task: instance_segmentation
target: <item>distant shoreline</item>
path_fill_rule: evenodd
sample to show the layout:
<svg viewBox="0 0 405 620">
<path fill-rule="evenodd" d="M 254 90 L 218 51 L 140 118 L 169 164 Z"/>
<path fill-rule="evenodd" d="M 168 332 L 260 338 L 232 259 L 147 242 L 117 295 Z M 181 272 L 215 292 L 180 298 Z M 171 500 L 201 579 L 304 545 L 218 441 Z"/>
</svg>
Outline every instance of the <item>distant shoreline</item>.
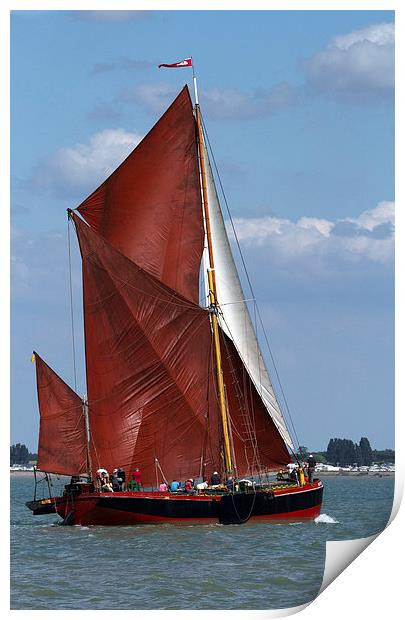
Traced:
<svg viewBox="0 0 405 620">
<path fill-rule="evenodd" d="M 362 473 L 349 471 L 341 472 L 336 472 L 320 471 L 315 473 L 315 477 L 321 478 L 325 476 L 352 477 L 356 477 L 360 478 L 367 477 L 388 477 L 395 476 L 395 471 L 369 472 Z"/>
</svg>

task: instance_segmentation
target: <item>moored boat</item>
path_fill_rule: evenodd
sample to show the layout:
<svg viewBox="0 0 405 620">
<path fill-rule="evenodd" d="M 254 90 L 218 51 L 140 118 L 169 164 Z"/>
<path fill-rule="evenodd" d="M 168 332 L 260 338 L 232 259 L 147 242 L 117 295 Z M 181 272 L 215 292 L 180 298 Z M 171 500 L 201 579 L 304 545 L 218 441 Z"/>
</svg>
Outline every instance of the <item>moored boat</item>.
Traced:
<svg viewBox="0 0 405 620">
<path fill-rule="evenodd" d="M 287 484 L 269 483 L 269 473 L 284 469 L 296 452 L 264 361 L 231 250 L 211 168 L 194 76 L 195 107 L 186 87 L 127 159 L 75 210 L 68 210 L 69 221 L 77 233 L 82 261 L 87 397 L 80 398 L 35 352 L 40 423 L 38 470 L 73 477 L 61 496 L 26 502 L 35 515 L 56 512 L 66 524 L 91 525 L 128 525 L 142 523 L 243 523 L 249 520 L 313 518 L 320 514 L 323 486 L 319 480 L 308 481 L 302 476 Z M 111 491 L 96 472 L 113 472 L 119 468 L 128 482 L 134 469 L 142 472 L 142 488 Z M 156 490 L 162 482 L 207 479 L 212 472 L 219 472 L 219 484 L 173 492 Z M 198 290 L 202 275 L 204 293 Z"/>
</svg>

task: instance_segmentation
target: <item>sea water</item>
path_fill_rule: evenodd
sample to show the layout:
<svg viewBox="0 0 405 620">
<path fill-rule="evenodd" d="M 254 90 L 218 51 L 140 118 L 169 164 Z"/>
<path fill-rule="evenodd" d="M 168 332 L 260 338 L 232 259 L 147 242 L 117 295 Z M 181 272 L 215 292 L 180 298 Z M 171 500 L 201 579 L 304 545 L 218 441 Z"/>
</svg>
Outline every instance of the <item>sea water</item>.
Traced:
<svg viewBox="0 0 405 620">
<path fill-rule="evenodd" d="M 57 515 L 33 516 L 23 503 L 33 498 L 33 477 L 14 473 L 11 477 L 11 609 L 31 610 L 50 609 L 112 609 L 274 609 L 300 605 L 315 598 L 323 580 L 326 540 L 344 540 L 370 536 L 384 529 L 391 513 L 394 485 L 394 477 L 328 477 L 323 480 L 325 487 L 322 514 L 315 521 L 287 523 L 248 523 L 241 525 L 195 525 L 185 526 L 163 525 L 143 525 L 127 527 L 61 527 Z"/>
</svg>

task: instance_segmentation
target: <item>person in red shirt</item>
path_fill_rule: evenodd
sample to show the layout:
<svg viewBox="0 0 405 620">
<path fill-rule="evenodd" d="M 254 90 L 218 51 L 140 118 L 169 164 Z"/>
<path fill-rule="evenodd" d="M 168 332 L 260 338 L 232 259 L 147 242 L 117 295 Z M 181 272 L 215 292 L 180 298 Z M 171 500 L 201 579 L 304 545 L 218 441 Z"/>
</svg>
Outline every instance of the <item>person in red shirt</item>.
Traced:
<svg viewBox="0 0 405 620">
<path fill-rule="evenodd" d="M 131 475 L 130 490 L 135 491 L 140 491 L 141 487 L 141 472 L 139 468 L 135 468 Z"/>
</svg>

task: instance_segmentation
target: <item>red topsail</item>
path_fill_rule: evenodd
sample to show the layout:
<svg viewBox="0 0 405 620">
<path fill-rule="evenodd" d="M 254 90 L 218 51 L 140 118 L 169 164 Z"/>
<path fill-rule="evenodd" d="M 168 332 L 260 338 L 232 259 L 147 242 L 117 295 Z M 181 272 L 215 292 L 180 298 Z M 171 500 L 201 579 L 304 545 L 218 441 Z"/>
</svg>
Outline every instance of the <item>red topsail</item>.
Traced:
<svg viewBox="0 0 405 620">
<path fill-rule="evenodd" d="M 195 122 L 191 101 L 187 87 L 184 87 L 170 107 L 143 140 L 119 167 L 77 209 L 92 228 L 132 261 L 193 302 L 198 304 L 198 289 L 200 265 L 203 248 L 203 229 Z"/>
</svg>

